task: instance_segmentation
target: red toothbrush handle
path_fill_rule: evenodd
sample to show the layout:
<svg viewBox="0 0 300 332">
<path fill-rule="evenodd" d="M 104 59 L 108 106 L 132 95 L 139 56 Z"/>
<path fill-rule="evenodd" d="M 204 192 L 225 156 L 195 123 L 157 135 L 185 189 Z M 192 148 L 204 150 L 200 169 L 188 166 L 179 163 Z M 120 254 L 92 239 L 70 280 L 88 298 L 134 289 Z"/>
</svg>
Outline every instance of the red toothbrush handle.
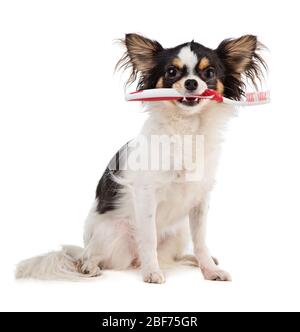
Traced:
<svg viewBox="0 0 300 332">
<path fill-rule="evenodd" d="M 223 102 L 223 97 L 220 93 L 216 91 L 211 89 L 206 89 L 208 90 L 205 90 L 203 94 L 200 96 L 208 97 L 212 96 L 213 97 L 209 100 L 213 100 L 217 102 Z"/>
</svg>

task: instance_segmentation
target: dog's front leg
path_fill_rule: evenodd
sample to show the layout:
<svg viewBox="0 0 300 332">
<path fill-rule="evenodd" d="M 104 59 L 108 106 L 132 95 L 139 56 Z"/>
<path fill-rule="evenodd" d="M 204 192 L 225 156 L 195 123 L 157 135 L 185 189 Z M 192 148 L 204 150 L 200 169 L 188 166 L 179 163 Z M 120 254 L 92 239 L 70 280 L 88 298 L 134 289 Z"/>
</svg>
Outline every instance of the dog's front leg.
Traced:
<svg viewBox="0 0 300 332">
<path fill-rule="evenodd" d="M 136 234 L 138 246 L 140 262 L 144 281 L 151 283 L 163 283 L 165 280 L 164 276 L 160 269 L 157 256 L 157 241 L 156 218 L 156 207 L 157 207 L 155 194 L 155 190 L 152 185 L 144 184 L 135 185 L 134 195 L 134 199 L 136 223 Z"/>
<path fill-rule="evenodd" d="M 222 270 L 216 265 L 215 261 L 212 257 L 206 245 L 205 239 L 206 233 L 206 221 L 208 209 L 208 200 L 205 200 L 200 204 L 192 209 L 189 214 L 191 232 L 194 246 L 194 252 L 203 275 L 206 280 L 225 281 L 231 281 L 231 277 L 227 272 Z"/>
</svg>

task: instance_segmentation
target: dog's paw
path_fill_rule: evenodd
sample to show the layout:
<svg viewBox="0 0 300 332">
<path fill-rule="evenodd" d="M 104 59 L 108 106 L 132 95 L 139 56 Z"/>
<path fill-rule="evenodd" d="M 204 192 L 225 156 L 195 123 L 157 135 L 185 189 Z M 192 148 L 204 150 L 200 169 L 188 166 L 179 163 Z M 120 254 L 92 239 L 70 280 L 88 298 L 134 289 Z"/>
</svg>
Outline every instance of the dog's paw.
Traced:
<svg viewBox="0 0 300 332">
<path fill-rule="evenodd" d="M 204 275 L 205 280 L 218 281 L 225 281 L 229 282 L 233 280 L 232 279 L 229 273 L 223 270 L 219 269 L 202 269 L 203 277 Z"/>
<path fill-rule="evenodd" d="M 87 261 L 80 265 L 80 272 L 84 274 L 89 277 L 97 277 L 101 275 L 102 273 L 102 272 L 99 266 L 92 264 Z"/>
<path fill-rule="evenodd" d="M 161 284 L 165 282 L 165 278 L 163 273 L 159 270 L 157 270 L 155 271 L 144 272 L 143 274 L 143 278 L 144 282 L 151 283 Z"/>
</svg>

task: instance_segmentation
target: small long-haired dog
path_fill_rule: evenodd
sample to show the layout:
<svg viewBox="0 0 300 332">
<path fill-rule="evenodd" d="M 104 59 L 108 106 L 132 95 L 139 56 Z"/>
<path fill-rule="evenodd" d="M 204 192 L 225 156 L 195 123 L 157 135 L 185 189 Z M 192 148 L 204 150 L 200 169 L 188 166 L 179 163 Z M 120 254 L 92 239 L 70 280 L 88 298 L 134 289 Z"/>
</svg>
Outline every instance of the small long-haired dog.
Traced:
<svg viewBox="0 0 300 332">
<path fill-rule="evenodd" d="M 131 68 L 130 83 L 138 81 L 138 89 L 173 88 L 188 96 L 176 101 L 160 101 L 144 103 L 149 116 L 140 133 L 147 142 L 154 136 L 173 137 L 192 137 L 192 142 L 197 135 L 203 137 L 202 172 L 201 178 L 191 177 L 199 165 L 192 168 L 146 169 L 125 169 L 120 166 L 133 150 L 134 140 L 122 148 L 116 155 L 116 168 L 108 167 L 101 178 L 96 191 L 96 198 L 86 221 L 84 236 L 84 247 L 66 246 L 60 251 L 29 259 L 18 264 L 16 278 L 65 279 L 87 278 L 100 275 L 102 269 L 119 269 L 140 268 L 144 281 L 152 283 L 162 283 L 166 280 L 160 267 L 176 261 L 188 261 L 198 266 L 206 280 L 231 281 L 230 275 L 218 267 L 217 260 L 212 257 L 205 243 L 206 220 L 210 193 L 213 187 L 224 126 L 236 113 L 234 107 L 190 96 L 200 94 L 208 88 L 216 90 L 227 98 L 240 100 L 245 92 L 245 79 L 250 79 L 253 83 L 262 76 L 266 64 L 259 53 L 262 47 L 256 36 L 246 35 L 239 38 L 225 40 L 214 50 L 193 41 L 171 48 L 163 48 L 161 44 L 137 34 L 127 34 L 123 42 L 127 50 L 117 65 L 122 68 Z M 184 251 L 190 232 L 194 247 L 194 255 L 185 255 Z M 194 153 L 193 149 L 187 152 L 177 147 L 172 150 L 171 157 L 176 158 L 177 154 Z"/>
</svg>

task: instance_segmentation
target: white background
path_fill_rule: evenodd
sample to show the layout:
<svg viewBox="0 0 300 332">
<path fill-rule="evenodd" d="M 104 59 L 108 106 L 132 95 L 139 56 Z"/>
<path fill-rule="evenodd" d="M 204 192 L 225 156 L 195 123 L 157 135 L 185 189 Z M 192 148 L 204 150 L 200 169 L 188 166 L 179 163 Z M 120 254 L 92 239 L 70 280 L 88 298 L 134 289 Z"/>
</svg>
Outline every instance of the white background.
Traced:
<svg viewBox="0 0 300 332">
<path fill-rule="evenodd" d="M 70 311 L 75 310 L 108 311 L 244 311 L 299 310 L 300 282 L 299 256 L 300 252 L 299 167 L 300 112 L 299 107 L 299 67 L 298 16 L 297 1 L 189 1 L 67 1 L 63 0 L 39 1 L 10 1 L 0 1 L 0 159 L 0 256 L 0 306 L 2 310 Z M 163 285 L 145 285 L 137 272 L 105 272 L 101 280 L 86 283 L 44 282 L 15 282 L 14 267 L 19 260 L 58 248 L 60 244 L 81 244 L 84 219 L 92 203 L 97 182 L 111 157 L 121 145 L 136 135 L 145 119 L 138 104 L 125 103 L 123 99 L 123 83 L 127 75 L 113 74 L 114 66 L 123 51 L 113 40 L 123 37 L 125 32 L 138 32 L 160 41 L 164 46 L 169 47 L 194 39 L 210 47 L 216 47 L 223 39 L 248 33 L 257 34 L 271 51 L 267 56 L 270 68 L 269 87 L 272 91 L 272 105 L 245 109 L 230 125 L 209 215 L 209 244 L 213 253 L 233 276 L 233 283 L 216 283 L 204 281 L 196 268 L 178 268 L 167 272 L 167 283 Z"/>
</svg>

